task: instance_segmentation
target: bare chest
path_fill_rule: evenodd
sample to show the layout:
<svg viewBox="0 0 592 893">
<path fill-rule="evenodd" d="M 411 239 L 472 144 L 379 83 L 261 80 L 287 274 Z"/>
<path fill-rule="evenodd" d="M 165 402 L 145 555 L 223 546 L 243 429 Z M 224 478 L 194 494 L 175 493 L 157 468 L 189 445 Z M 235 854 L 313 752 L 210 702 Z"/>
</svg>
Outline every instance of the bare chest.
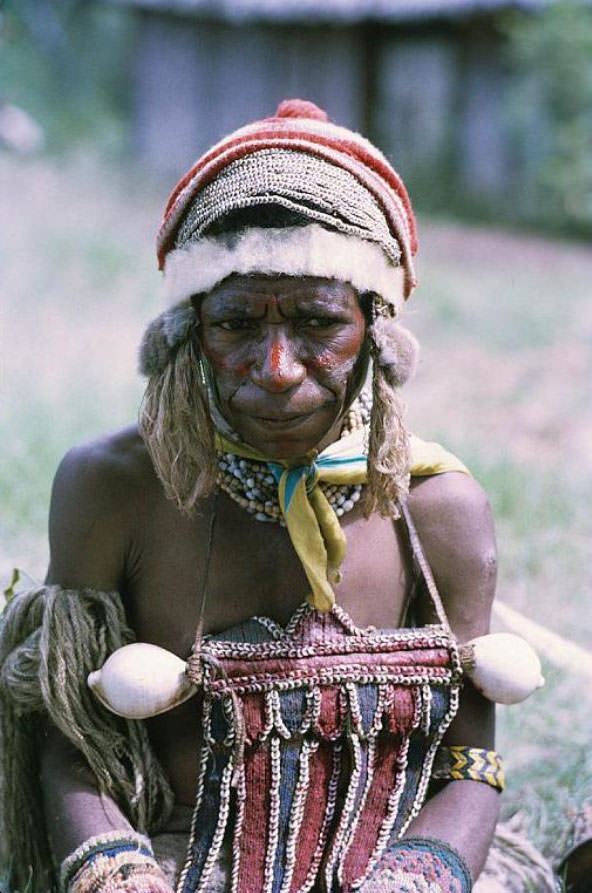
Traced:
<svg viewBox="0 0 592 893">
<path fill-rule="evenodd" d="M 190 652 L 198 622 L 201 596 L 205 586 L 205 632 L 220 632 L 256 615 L 267 616 L 284 625 L 310 592 L 308 581 L 285 528 L 273 523 L 258 522 L 222 494 L 215 499 L 215 514 L 212 519 L 212 501 L 192 520 L 183 519 L 172 505 L 164 499 L 142 518 L 127 558 L 124 595 L 128 617 L 138 640 L 153 642 L 186 658 Z M 406 549 L 397 524 L 375 517 L 365 520 L 357 508 L 342 520 L 348 545 L 341 583 L 335 587 L 337 601 L 359 626 L 398 627 L 410 581 Z M 147 722 L 151 741 L 168 774 L 178 802 L 190 804 L 194 798 L 195 762 L 200 738 L 199 699 L 192 699 L 174 710 Z"/>
<path fill-rule="evenodd" d="M 129 564 L 125 588 L 128 615 L 138 638 L 159 644 L 183 656 L 188 654 L 195 635 L 202 594 L 205 588 L 205 632 L 219 632 L 256 615 L 265 615 L 284 625 L 311 590 L 304 571 L 285 529 L 277 524 L 257 521 L 222 494 L 208 502 L 199 516 L 192 520 L 182 519 L 170 505 L 163 506 L 162 512 L 147 518 L 139 532 Z M 397 524 L 375 516 L 366 521 L 358 507 L 344 519 L 343 527 L 347 541 L 347 554 L 342 566 L 343 580 L 335 589 L 337 601 L 359 626 L 397 627 L 410 582 L 406 549 Z"/>
</svg>

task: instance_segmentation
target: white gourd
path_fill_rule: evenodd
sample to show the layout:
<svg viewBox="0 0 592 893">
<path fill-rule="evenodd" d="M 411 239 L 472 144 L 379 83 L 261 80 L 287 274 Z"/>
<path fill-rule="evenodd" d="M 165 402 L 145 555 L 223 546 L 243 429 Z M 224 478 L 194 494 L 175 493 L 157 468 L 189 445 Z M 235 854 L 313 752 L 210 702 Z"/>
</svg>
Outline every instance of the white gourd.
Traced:
<svg viewBox="0 0 592 893">
<path fill-rule="evenodd" d="M 192 697 L 198 689 L 186 676 L 186 663 L 170 651 L 148 643 L 134 643 L 116 650 L 99 670 L 90 673 L 87 682 L 96 697 L 112 712 L 129 719 L 144 719 L 168 711 Z M 519 636 L 509 633 L 495 633 L 474 639 L 458 647 L 463 671 L 471 680 L 476 689 L 491 701 L 503 704 L 513 704 L 522 701 L 544 684 L 540 661 L 531 646 Z"/>
<path fill-rule="evenodd" d="M 494 633 L 476 638 L 459 646 L 459 653 L 463 670 L 478 691 L 491 701 L 502 704 L 514 704 L 523 701 L 544 684 L 539 658 L 531 646 L 522 637 L 509 633 Z"/>
<path fill-rule="evenodd" d="M 186 677 L 186 663 L 173 653 L 158 646 L 147 643 L 134 643 L 120 648 L 111 654 L 101 669 L 90 673 L 86 682 L 100 702 L 115 714 L 130 719 L 145 719 L 167 711 L 192 697 L 198 689 Z"/>
</svg>

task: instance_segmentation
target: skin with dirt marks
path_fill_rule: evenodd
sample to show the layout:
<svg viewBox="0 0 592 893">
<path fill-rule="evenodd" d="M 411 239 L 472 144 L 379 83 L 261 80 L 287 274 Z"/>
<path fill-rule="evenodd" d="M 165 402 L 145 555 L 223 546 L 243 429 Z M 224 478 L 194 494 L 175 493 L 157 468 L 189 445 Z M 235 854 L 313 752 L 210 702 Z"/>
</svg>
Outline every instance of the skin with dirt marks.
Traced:
<svg viewBox="0 0 592 893">
<path fill-rule="evenodd" d="M 366 317 L 356 293 L 347 283 L 284 277 L 272 279 L 232 277 L 200 301 L 199 334 L 223 414 L 244 439 L 270 458 L 300 456 L 337 438 L 341 411 L 360 385 L 367 365 Z M 74 449 L 64 458 L 54 481 L 50 519 L 51 562 L 47 580 L 68 587 L 119 590 L 138 641 L 150 641 L 186 658 L 193 642 L 199 612 L 198 595 L 205 562 L 212 500 L 206 500 L 193 517 L 187 519 L 165 495 L 136 426 Z M 495 582 L 495 546 L 490 509 L 480 486 L 466 474 L 450 473 L 415 480 L 408 501 L 453 630 L 461 642 L 487 632 Z M 222 493 L 216 496 L 216 521 L 209 568 L 205 632 L 221 631 L 255 615 L 266 615 L 284 625 L 309 591 L 306 577 L 284 527 L 258 522 Z M 411 583 L 410 558 L 400 523 L 374 515 L 366 519 L 359 504 L 341 520 L 347 543 L 342 582 L 336 587 L 337 600 L 359 626 L 398 627 Z M 98 794 L 95 782 L 73 749 L 53 730 L 48 730 L 42 765 L 42 782 L 53 851 L 59 861 L 91 835 L 129 826 L 115 804 Z M 407 834 L 440 838 L 460 851 L 475 877 L 484 862 L 498 812 L 498 795 L 490 786 L 470 781 L 451 781 L 426 802 Z M 169 776 L 179 804 L 192 804 L 195 792 L 196 763 L 200 739 L 198 698 L 147 722 L 152 743 Z M 446 737 L 448 744 L 493 747 L 493 707 L 467 683 L 463 691 L 460 710 Z M 426 605 L 419 605 L 419 623 L 435 620 Z"/>
</svg>

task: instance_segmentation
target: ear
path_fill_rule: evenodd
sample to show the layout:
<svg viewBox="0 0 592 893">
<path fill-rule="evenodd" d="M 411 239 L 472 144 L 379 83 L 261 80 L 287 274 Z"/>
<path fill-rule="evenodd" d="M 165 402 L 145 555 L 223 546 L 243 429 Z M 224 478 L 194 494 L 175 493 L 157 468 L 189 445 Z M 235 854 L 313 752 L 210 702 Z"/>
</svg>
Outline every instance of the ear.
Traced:
<svg viewBox="0 0 592 893">
<path fill-rule="evenodd" d="M 419 347 L 417 339 L 406 329 L 387 317 L 378 316 L 370 326 L 369 334 L 374 346 L 374 361 L 382 370 L 389 384 L 393 387 L 399 388 L 412 377 L 416 369 Z"/>
<path fill-rule="evenodd" d="M 196 315 L 192 305 L 184 302 L 164 312 L 149 324 L 144 334 L 139 351 L 139 370 L 141 374 L 148 377 L 162 374 L 172 354 L 176 349 L 189 335 L 191 328 L 196 325 Z"/>
</svg>

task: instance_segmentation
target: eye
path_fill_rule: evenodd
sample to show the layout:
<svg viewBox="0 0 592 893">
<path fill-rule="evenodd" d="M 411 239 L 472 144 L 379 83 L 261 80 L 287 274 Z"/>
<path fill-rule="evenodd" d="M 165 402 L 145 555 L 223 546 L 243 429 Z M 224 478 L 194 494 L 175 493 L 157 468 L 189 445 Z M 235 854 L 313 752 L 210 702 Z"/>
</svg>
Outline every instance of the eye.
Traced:
<svg viewBox="0 0 592 893">
<path fill-rule="evenodd" d="M 252 320 L 245 318 L 231 318 L 233 319 L 224 320 L 216 324 L 218 328 L 222 329 L 223 331 L 234 332 L 254 329 L 256 327 L 256 323 Z"/>
<path fill-rule="evenodd" d="M 319 329 L 325 329 L 337 325 L 339 321 L 331 317 L 325 317 L 315 316 L 313 317 L 308 317 L 302 320 L 301 325 L 308 328 Z"/>
</svg>

